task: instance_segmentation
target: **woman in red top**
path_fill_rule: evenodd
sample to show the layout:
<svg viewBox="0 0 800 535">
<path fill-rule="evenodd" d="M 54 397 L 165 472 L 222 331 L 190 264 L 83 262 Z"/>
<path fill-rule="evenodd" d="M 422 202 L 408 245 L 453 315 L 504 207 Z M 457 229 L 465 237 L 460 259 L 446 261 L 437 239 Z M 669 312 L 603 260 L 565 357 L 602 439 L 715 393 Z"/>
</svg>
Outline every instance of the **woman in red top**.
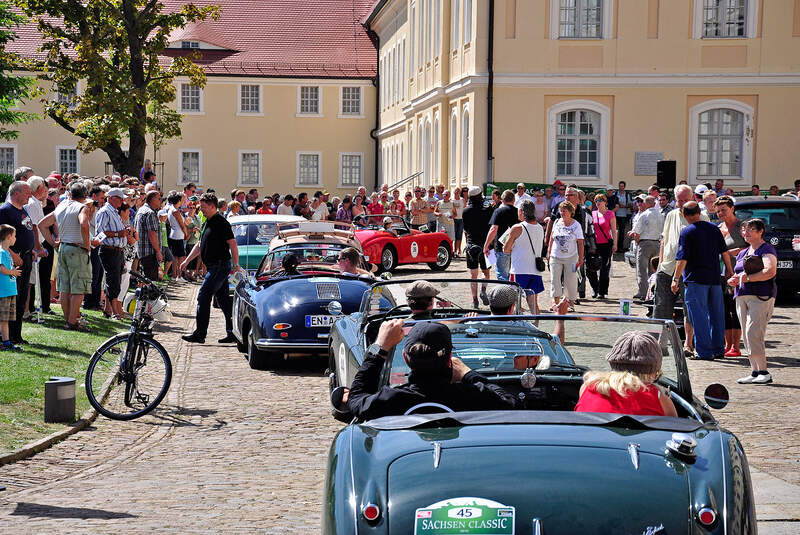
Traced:
<svg viewBox="0 0 800 535">
<path fill-rule="evenodd" d="M 658 343 L 652 335 L 643 331 L 632 331 L 622 335 L 615 343 L 607 358 L 612 371 L 608 372 L 588 372 L 584 377 L 584 383 L 580 391 L 580 398 L 574 410 L 580 412 L 595 412 L 637 415 L 654 415 L 677 416 L 675 408 L 666 391 L 654 383 L 661 375 L 662 352 Z"/>
<path fill-rule="evenodd" d="M 378 193 L 372 193 L 371 197 L 371 201 L 367 207 L 367 211 L 370 215 L 381 214 L 385 213 L 384 205 L 379 202 Z"/>
</svg>

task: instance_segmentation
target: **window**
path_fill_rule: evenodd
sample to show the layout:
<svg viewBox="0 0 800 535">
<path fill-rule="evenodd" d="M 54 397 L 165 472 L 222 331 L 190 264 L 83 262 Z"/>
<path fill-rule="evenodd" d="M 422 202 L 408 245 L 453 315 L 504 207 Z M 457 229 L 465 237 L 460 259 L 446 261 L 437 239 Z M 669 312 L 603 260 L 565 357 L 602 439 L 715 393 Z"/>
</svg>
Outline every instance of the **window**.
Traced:
<svg viewBox="0 0 800 535">
<path fill-rule="evenodd" d="M 559 114 L 557 132 L 557 153 L 556 176 L 598 177 L 600 134 L 600 114 L 589 110 L 571 110 Z"/>
<path fill-rule="evenodd" d="M 401 78 L 400 82 L 401 86 L 401 99 L 405 101 L 406 93 L 407 80 L 406 75 L 406 41 L 403 37 L 400 62 L 401 66 Z"/>
<path fill-rule="evenodd" d="M 411 65 L 415 58 L 416 34 L 416 8 L 415 4 L 411 4 L 410 21 L 410 50 L 409 61 Z M 412 67 L 409 70 L 412 78 L 415 71 Z"/>
<path fill-rule="evenodd" d="M 434 23 L 433 27 L 434 35 L 434 47 L 433 56 L 438 57 L 440 53 L 440 49 L 441 23 L 440 21 L 441 17 L 440 13 L 441 7 L 441 0 L 434 0 Z"/>
<path fill-rule="evenodd" d="M 201 158 L 199 150 L 179 150 L 180 160 L 180 174 L 179 183 L 187 183 L 192 182 L 197 184 L 201 183 L 201 177 L 200 173 L 201 165 Z"/>
<path fill-rule="evenodd" d="M 397 49 L 393 48 L 390 53 L 390 80 L 391 104 L 394 105 L 397 101 L 397 91 L 396 58 L 396 50 Z"/>
<path fill-rule="evenodd" d="M 199 42 L 197 41 L 182 41 L 181 44 L 181 48 L 184 49 L 198 49 L 199 47 Z"/>
<path fill-rule="evenodd" d="M 424 40 L 424 19 L 426 15 L 424 10 L 425 6 L 425 0 L 421 0 L 420 9 L 420 18 L 418 26 L 418 33 L 419 31 L 418 40 L 419 45 L 417 52 L 417 62 L 416 64 L 419 69 L 423 64 L 423 55 L 425 43 Z"/>
<path fill-rule="evenodd" d="M 76 148 L 62 147 L 57 148 L 58 164 L 57 168 L 60 174 L 79 173 L 79 167 L 78 152 Z"/>
<path fill-rule="evenodd" d="M 462 121 L 461 166 L 461 176 L 465 178 L 469 178 L 469 162 L 470 140 L 469 134 L 470 124 L 469 108 L 464 109 Z"/>
<path fill-rule="evenodd" d="M 454 109 L 451 117 L 450 128 L 449 167 L 449 172 L 452 184 L 453 182 L 454 184 L 458 176 L 457 171 L 457 156 L 458 136 L 457 127 L 458 129 L 457 120 L 457 113 Z"/>
<path fill-rule="evenodd" d="M 298 153 L 297 160 L 297 186 L 308 185 L 319 185 L 321 182 L 321 172 L 320 167 L 321 153 Z"/>
<path fill-rule="evenodd" d="M 261 113 L 260 101 L 261 99 L 261 85 L 240 85 L 240 113 Z"/>
<path fill-rule="evenodd" d="M 451 48 L 454 50 L 458 48 L 459 43 L 460 9 L 460 0 L 453 0 L 452 13 L 451 45 Z"/>
<path fill-rule="evenodd" d="M 427 186 L 433 184 L 432 159 L 432 133 L 430 120 L 428 120 L 425 125 L 425 129 L 424 130 L 425 134 L 423 158 L 424 164 L 424 182 Z"/>
<path fill-rule="evenodd" d="M 202 112 L 201 90 L 198 86 L 194 86 L 190 84 L 181 84 L 181 112 Z"/>
<path fill-rule="evenodd" d="M 437 111 L 434 116 L 433 129 L 433 133 L 432 148 L 433 154 L 432 156 L 433 162 L 432 166 L 433 170 L 433 178 L 437 179 L 440 177 L 439 164 L 439 115 Z"/>
<path fill-rule="evenodd" d="M 64 105 L 69 109 L 74 109 L 75 107 L 77 95 L 77 86 L 67 90 L 68 89 L 60 90 L 56 87 L 56 103 Z"/>
<path fill-rule="evenodd" d="M 340 153 L 340 187 L 356 187 L 362 185 L 362 161 L 363 157 L 361 153 Z"/>
<path fill-rule="evenodd" d="M 300 86 L 300 92 L 299 113 L 304 114 L 317 115 L 321 114 L 320 95 L 320 86 Z"/>
<path fill-rule="evenodd" d="M 699 114 L 698 156 L 697 160 L 698 166 L 697 177 L 741 177 L 742 148 L 744 139 L 744 114 L 733 109 L 712 109 Z"/>
<path fill-rule="evenodd" d="M 361 87 L 342 87 L 341 100 L 341 109 L 342 115 L 348 115 L 359 116 L 362 114 L 361 107 Z"/>
<path fill-rule="evenodd" d="M 7 146 L 0 146 L 0 174 L 13 175 L 16 168 L 16 146 Z"/>
<path fill-rule="evenodd" d="M 407 174 L 410 176 L 415 173 L 413 161 L 413 149 L 414 145 L 413 140 L 414 136 L 413 131 L 414 133 L 413 125 L 409 125 L 408 141 L 409 151 Z"/>
<path fill-rule="evenodd" d="M 427 62 L 430 62 L 432 58 L 432 27 L 433 19 L 431 5 L 431 0 L 426 0 L 426 44 L 426 51 L 425 58 Z"/>
<path fill-rule="evenodd" d="M 239 152 L 239 185 L 261 185 L 261 151 L 243 150 Z"/>
<path fill-rule="evenodd" d="M 707 38 L 720 37 L 744 37 L 746 34 L 747 0 L 703 0 L 702 35 Z"/>
<path fill-rule="evenodd" d="M 465 45 L 471 42 L 472 38 L 472 0 L 464 0 L 464 24 L 463 35 L 464 39 L 463 41 Z"/>
<path fill-rule="evenodd" d="M 564 38 L 602 38 L 603 11 L 602 0 L 560 0 L 559 15 L 559 31 L 558 36 Z"/>
</svg>

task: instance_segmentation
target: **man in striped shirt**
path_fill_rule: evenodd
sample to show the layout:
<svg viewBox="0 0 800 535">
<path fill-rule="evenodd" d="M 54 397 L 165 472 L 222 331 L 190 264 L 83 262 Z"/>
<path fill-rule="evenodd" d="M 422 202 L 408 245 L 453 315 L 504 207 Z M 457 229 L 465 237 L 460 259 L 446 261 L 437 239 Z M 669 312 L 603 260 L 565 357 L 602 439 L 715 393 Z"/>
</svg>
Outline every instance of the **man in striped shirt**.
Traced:
<svg viewBox="0 0 800 535">
<path fill-rule="evenodd" d="M 119 213 L 125 194 L 121 188 L 111 188 L 107 194 L 107 203 L 95 214 L 95 224 L 96 236 L 104 236 L 99 247 L 99 256 L 105 272 L 105 283 L 104 288 L 107 302 L 110 302 L 112 314 L 122 316 L 122 307 L 119 297 L 121 283 L 122 269 L 124 265 L 124 248 L 127 242 L 128 233 Z"/>
</svg>

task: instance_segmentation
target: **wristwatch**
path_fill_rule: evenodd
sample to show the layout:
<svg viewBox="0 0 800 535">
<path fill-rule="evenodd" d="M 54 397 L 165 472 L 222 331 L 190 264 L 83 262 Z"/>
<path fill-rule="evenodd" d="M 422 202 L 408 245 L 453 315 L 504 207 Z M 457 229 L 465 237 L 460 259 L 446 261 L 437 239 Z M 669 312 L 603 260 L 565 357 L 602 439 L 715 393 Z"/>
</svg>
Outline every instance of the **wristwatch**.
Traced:
<svg viewBox="0 0 800 535">
<path fill-rule="evenodd" d="M 367 348 L 367 352 L 377 355 L 383 358 L 388 357 L 389 352 L 383 349 L 381 345 L 377 343 L 373 343 Z"/>
</svg>

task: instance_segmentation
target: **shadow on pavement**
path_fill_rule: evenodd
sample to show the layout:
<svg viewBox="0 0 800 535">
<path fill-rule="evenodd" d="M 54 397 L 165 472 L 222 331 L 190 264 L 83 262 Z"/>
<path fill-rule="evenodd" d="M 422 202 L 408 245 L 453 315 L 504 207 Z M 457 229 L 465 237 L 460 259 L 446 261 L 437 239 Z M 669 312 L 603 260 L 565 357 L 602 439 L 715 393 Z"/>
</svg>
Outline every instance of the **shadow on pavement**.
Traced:
<svg viewBox="0 0 800 535">
<path fill-rule="evenodd" d="M 60 507 L 42 504 L 19 502 L 14 511 L 10 514 L 13 516 L 27 516 L 33 518 L 68 518 L 91 519 L 111 519 L 134 518 L 136 515 L 115 512 L 98 509 L 94 509 L 73 507 Z"/>
</svg>

